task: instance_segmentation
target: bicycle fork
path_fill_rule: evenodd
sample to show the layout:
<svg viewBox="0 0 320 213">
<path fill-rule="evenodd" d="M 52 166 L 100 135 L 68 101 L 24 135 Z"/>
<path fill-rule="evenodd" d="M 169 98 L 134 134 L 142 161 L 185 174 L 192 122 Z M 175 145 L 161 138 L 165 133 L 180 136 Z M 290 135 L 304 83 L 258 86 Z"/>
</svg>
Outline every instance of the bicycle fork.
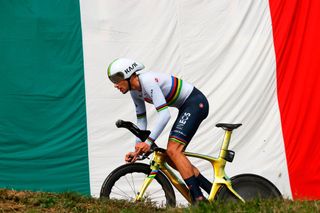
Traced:
<svg viewBox="0 0 320 213">
<path fill-rule="evenodd" d="M 189 190 L 186 186 L 171 170 L 166 162 L 166 158 L 167 158 L 165 151 L 166 150 L 155 151 L 154 154 L 153 158 L 150 165 L 151 170 L 150 174 L 146 177 L 142 186 L 139 193 L 137 195 L 135 201 L 139 201 L 143 200 L 143 196 L 146 190 L 158 173 L 160 169 L 178 191 L 185 197 L 187 201 L 191 203 L 192 202 Z"/>
<path fill-rule="evenodd" d="M 143 200 L 143 196 L 146 190 L 156 176 L 159 171 L 160 166 L 163 161 L 165 156 L 164 155 L 163 153 L 156 151 L 151 162 L 150 166 L 151 170 L 150 174 L 146 177 L 140 190 L 137 194 L 135 200 L 135 201 L 139 201 Z"/>
</svg>

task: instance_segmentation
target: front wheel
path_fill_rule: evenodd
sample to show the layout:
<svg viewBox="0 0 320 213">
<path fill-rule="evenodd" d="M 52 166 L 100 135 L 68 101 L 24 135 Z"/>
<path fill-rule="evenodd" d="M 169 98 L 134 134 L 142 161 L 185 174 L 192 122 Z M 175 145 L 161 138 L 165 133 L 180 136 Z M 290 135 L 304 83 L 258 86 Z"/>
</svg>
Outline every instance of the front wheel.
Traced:
<svg viewBox="0 0 320 213">
<path fill-rule="evenodd" d="M 257 199 L 279 199 L 283 197 L 280 192 L 275 185 L 268 180 L 260 176 L 252 174 L 242 174 L 231 178 L 232 186 L 235 191 L 246 201 Z M 240 200 L 225 186 L 222 186 L 219 190 L 217 194 L 217 199 L 221 201 L 232 201 L 236 202 Z"/>
<path fill-rule="evenodd" d="M 104 197 L 110 199 L 118 199 L 130 201 L 134 201 L 143 183 L 145 178 L 150 174 L 151 170 L 149 165 L 140 163 L 135 163 L 133 164 L 126 164 L 119 167 L 114 170 L 105 180 L 102 186 L 100 193 L 100 197 Z M 158 206 L 170 206 L 174 207 L 176 204 L 175 194 L 171 184 L 163 173 L 159 171 L 155 178 L 148 187 L 144 195 L 144 200 L 150 201 Z"/>
</svg>

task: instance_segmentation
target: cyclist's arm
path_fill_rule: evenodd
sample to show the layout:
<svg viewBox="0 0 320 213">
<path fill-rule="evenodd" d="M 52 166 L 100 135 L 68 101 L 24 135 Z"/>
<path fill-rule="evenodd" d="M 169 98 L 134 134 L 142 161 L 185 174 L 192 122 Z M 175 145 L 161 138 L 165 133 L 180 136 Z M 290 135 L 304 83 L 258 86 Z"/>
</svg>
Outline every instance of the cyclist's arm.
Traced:
<svg viewBox="0 0 320 213">
<path fill-rule="evenodd" d="M 134 103 L 136 112 L 137 120 L 137 126 L 142 130 L 146 130 L 147 126 L 147 122 L 146 111 L 145 103 L 142 97 L 139 97 L 139 96 L 138 92 L 132 91 L 130 93 Z M 136 143 L 142 142 L 141 141 L 137 136 L 136 138 Z"/>
<path fill-rule="evenodd" d="M 146 142 L 150 145 L 156 140 L 163 130 L 167 124 L 171 117 L 169 109 L 167 105 L 167 103 L 158 83 L 153 80 L 155 79 L 148 79 L 148 81 L 143 81 L 144 88 L 145 90 L 151 98 L 154 105 L 158 113 L 158 116 L 155 127 L 152 129 L 151 133 Z"/>
</svg>

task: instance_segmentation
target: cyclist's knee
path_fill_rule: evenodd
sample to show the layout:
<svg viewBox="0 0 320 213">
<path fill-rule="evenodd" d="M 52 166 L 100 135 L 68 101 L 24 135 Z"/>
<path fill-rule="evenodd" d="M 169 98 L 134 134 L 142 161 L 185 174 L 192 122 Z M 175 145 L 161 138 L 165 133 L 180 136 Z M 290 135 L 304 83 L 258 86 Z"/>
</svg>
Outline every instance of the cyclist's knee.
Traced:
<svg viewBox="0 0 320 213">
<path fill-rule="evenodd" d="M 167 153 L 170 158 L 174 157 L 178 155 L 181 155 L 184 149 L 184 145 L 182 144 L 177 143 L 173 141 L 169 140 L 167 147 Z"/>
</svg>

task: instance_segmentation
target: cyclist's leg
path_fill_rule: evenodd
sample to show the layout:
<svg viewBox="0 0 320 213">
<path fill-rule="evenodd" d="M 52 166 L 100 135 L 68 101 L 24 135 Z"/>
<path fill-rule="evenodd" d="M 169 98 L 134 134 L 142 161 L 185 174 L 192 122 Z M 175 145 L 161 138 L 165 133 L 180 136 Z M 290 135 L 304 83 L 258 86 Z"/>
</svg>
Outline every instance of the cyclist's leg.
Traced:
<svg viewBox="0 0 320 213">
<path fill-rule="evenodd" d="M 198 181 L 201 188 L 205 190 L 209 195 L 212 188 L 212 182 L 211 182 L 200 173 L 197 176 L 197 174 L 195 175 Z"/>
<path fill-rule="evenodd" d="M 202 121 L 207 117 L 209 110 L 209 105 L 207 100 L 205 96 L 198 90 L 195 87 L 193 91 L 185 102 L 183 106 L 179 109 L 179 113 L 170 133 L 168 148 L 170 143 L 173 151 L 175 146 L 179 147 L 181 151 L 180 153 L 182 153 L 195 134 Z M 210 192 L 212 184 L 208 180 L 202 176 L 197 168 L 191 164 L 189 160 L 184 155 L 183 156 L 178 155 L 180 160 L 174 158 L 174 156 L 171 157 L 175 164 L 177 162 L 185 165 L 181 168 L 177 165 L 175 165 L 183 177 L 184 178 L 190 175 L 194 175 L 202 188 L 208 193 Z M 191 173 L 190 165 L 193 168 Z M 176 143 L 179 145 L 172 145 Z M 172 152 L 171 155 L 174 155 Z M 187 161 L 183 159 L 187 159 Z"/>
<path fill-rule="evenodd" d="M 168 141 L 167 149 L 167 153 L 169 157 L 172 161 L 188 186 L 189 189 L 192 197 L 194 201 L 201 200 L 205 199 L 200 189 L 200 187 L 197 179 L 194 174 L 193 169 L 193 167 L 188 158 L 183 154 L 184 146 L 184 145 L 171 140 Z"/>
<path fill-rule="evenodd" d="M 193 172 L 198 181 L 201 188 L 209 194 L 211 194 L 210 193 L 212 186 L 212 182 L 210 182 L 207 178 L 203 176 L 197 167 L 195 167 L 192 163 Z M 178 170 L 176 166 L 173 161 L 169 158 L 166 161 L 170 166 L 176 170 Z"/>
<path fill-rule="evenodd" d="M 167 149 L 167 153 L 172 162 L 176 168 L 180 173 L 183 179 L 189 178 L 190 176 L 194 175 L 193 168 L 192 164 L 191 163 L 187 157 L 183 154 L 184 145 L 182 144 L 177 143 L 171 140 L 168 141 Z"/>
<path fill-rule="evenodd" d="M 175 143 L 169 141 L 167 150 L 169 149 L 173 151 L 173 153 L 171 153 L 167 151 L 167 153 L 169 157 L 167 160 L 167 162 L 170 166 L 179 171 L 181 175 L 183 178 L 184 179 L 192 173 L 184 173 L 186 167 L 188 170 L 189 163 L 190 163 L 192 168 L 193 174 L 196 178 L 198 180 L 199 186 L 203 189 L 204 189 L 209 195 L 212 187 L 212 183 L 201 174 L 198 168 L 191 164 L 191 163 L 185 155 L 181 156 L 182 158 L 182 162 L 180 158 L 175 160 L 176 161 L 184 163 L 183 164 L 184 168 L 182 168 L 178 169 L 177 165 L 171 160 L 172 158 L 174 159 L 176 158 L 171 156 L 177 156 L 177 151 L 176 153 L 175 148 L 169 148 L 169 144 Z M 182 170 L 182 174 L 181 172 Z"/>
<path fill-rule="evenodd" d="M 177 170 L 177 168 L 173 161 L 169 158 L 165 161 L 170 165 L 170 166 L 176 170 Z M 197 177 L 201 174 L 200 173 L 199 169 L 192 164 L 193 171 L 196 177 Z"/>
</svg>

